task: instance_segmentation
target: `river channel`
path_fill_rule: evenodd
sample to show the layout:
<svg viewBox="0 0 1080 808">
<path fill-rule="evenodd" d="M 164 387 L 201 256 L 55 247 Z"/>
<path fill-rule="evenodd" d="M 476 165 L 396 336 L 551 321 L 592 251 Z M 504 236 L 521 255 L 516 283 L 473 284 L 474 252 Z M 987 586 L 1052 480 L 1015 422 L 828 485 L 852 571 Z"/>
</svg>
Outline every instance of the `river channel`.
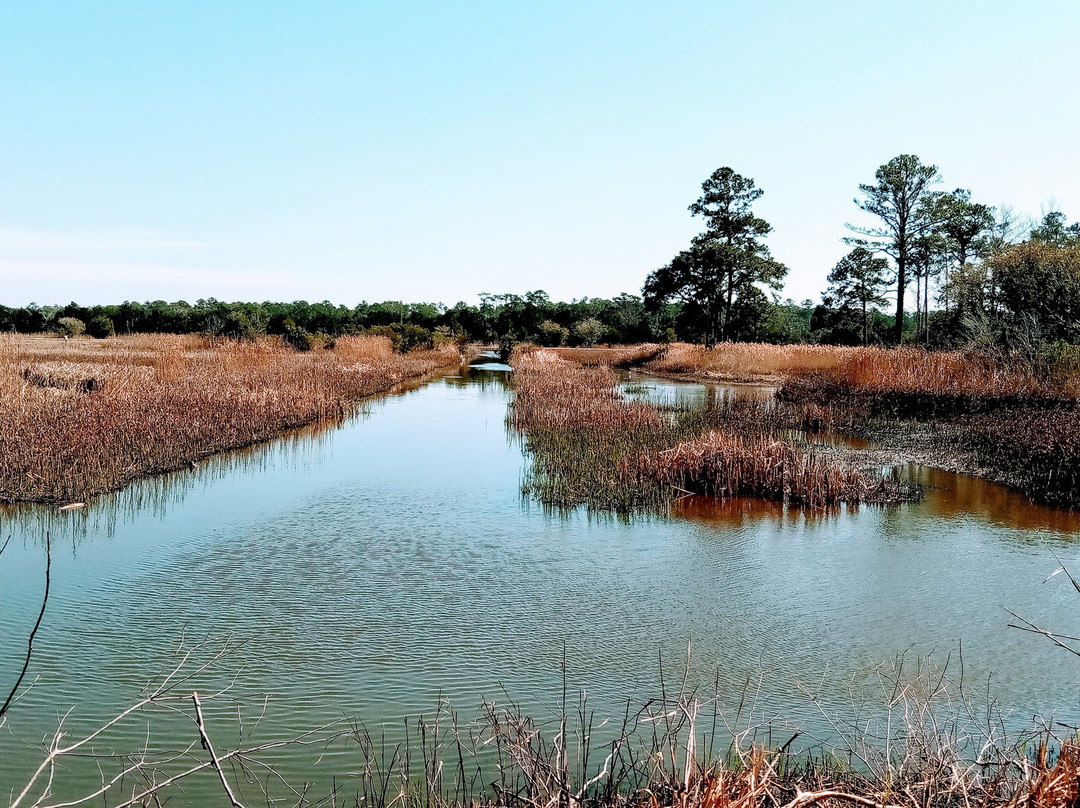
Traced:
<svg viewBox="0 0 1080 808">
<path fill-rule="evenodd" d="M 0 690 L 14 682 L 43 591 L 46 532 L 52 547 L 51 592 L 27 678 L 32 685 L 0 726 L 0 795 L 23 783 L 42 757 L 38 745 L 65 713 L 68 732 L 88 730 L 136 699 L 140 687 L 170 665 L 177 648 L 205 642 L 204 655 L 230 638 L 231 654 L 191 683 L 203 692 L 232 682 L 228 697 L 242 699 L 275 732 L 297 732 L 351 716 L 393 743 L 401 736 L 402 720 L 450 704 L 467 720 L 484 700 L 515 701 L 542 719 L 556 711 L 563 692 L 585 691 L 599 721 L 660 693 L 660 659 L 668 689 L 684 678 L 734 717 L 741 703 L 788 735 L 796 726 L 809 738 L 829 737 L 837 721 L 882 702 L 881 668 L 902 657 L 911 672 L 929 659 L 1000 705 L 1007 723 L 1080 722 L 1080 660 L 1038 636 L 1009 627 L 1010 610 L 1039 625 L 1077 634 L 1080 598 L 1063 574 L 1045 580 L 1062 562 L 1080 571 L 1080 514 L 1032 505 L 1022 495 L 974 478 L 917 468 L 902 470 L 925 486 L 922 502 L 810 512 L 762 502 L 683 500 L 671 515 L 616 518 L 584 512 L 554 513 L 521 497 L 526 456 L 504 424 L 511 393 L 502 366 L 487 365 L 445 374 L 367 403 L 359 414 L 332 428 L 313 429 L 179 473 L 148 481 L 69 513 L 33 508 L 0 513 L 0 604 Z M 634 396 L 703 396 L 707 388 L 639 377 L 625 382 Z M 292 776 L 339 764 L 342 779 L 360 764 L 319 759 L 322 749 L 300 749 L 282 764 Z M 137 721 L 106 739 L 111 751 L 134 751 L 145 738 L 146 723 Z M 223 799 L 212 776 L 170 803 L 200 805 Z M 61 792 L 86 791 L 99 776 L 75 765 L 62 776 Z M 215 720 L 225 736 L 233 731 L 221 714 Z"/>
</svg>

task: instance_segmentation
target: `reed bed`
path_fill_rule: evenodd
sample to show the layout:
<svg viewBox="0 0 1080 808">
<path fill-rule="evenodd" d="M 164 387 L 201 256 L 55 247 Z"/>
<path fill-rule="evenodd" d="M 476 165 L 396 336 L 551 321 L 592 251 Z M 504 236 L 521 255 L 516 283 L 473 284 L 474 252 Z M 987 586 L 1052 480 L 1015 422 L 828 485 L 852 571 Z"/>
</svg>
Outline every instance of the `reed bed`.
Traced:
<svg viewBox="0 0 1080 808">
<path fill-rule="evenodd" d="M 783 399 L 833 403 L 854 403 L 903 415 L 933 415 L 1001 408 L 1026 404 L 1049 405 L 1080 400 L 1080 378 L 1073 374 L 1051 373 L 1024 363 L 976 353 L 952 352 L 931 352 L 909 348 L 863 348 L 851 350 L 842 361 L 828 368 L 804 369 L 789 374 L 780 392 Z"/>
<path fill-rule="evenodd" d="M 209 342 L 195 336 L 141 336 L 69 341 L 11 336 L 0 341 L 0 502 L 68 503 L 116 489 L 140 477 L 189 467 L 208 455 L 265 441 L 298 426 L 346 415 L 358 399 L 387 390 L 402 381 L 460 361 L 458 349 L 449 347 L 405 355 L 394 354 L 388 339 L 380 337 L 344 337 L 334 349 L 299 353 L 272 337 L 248 344 L 234 341 Z"/>
<path fill-rule="evenodd" d="M 724 343 L 711 349 L 679 343 L 666 347 L 658 357 L 644 364 L 651 372 L 692 376 L 704 380 L 781 382 L 784 398 L 831 402 L 842 397 L 869 399 L 897 406 L 907 401 L 911 408 L 954 405 L 970 406 L 994 402 L 1007 404 L 1080 399 L 1080 375 L 1057 373 L 1019 361 L 986 354 L 956 351 L 932 352 L 916 348 L 848 347 L 738 343 Z"/>
<path fill-rule="evenodd" d="M 548 350 L 518 350 L 513 356 L 515 397 L 508 424 L 524 436 L 533 460 L 524 488 L 547 504 L 566 508 L 582 504 L 624 512 L 640 508 L 666 507 L 678 495 L 692 493 L 720 497 L 757 497 L 816 506 L 840 502 L 878 501 L 898 496 L 884 481 L 874 484 L 857 472 L 781 440 L 776 432 L 779 423 L 761 403 L 734 401 L 694 408 L 678 406 L 661 409 L 648 403 L 627 401 L 618 391 L 616 378 L 609 367 L 583 367 Z"/>
<path fill-rule="evenodd" d="M 1073 408 L 1021 407 L 959 418 L 953 426 L 954 440 L 983 465 L 1005 473 L 1011 483 L 1039 501 L 1073 507 L 1080 506 L 1080 411 Z"/>
<path fill-rule="evenodd" d="M 916 349 L 863 348 L 852 351 L 843 361 L 829 368 L 791 373 L 777 394 L 805 425 L 816 421 L 824 428 L 855 432 L 875 439 L 876 433 L 897 434 L 886 425 L 928 421 L 941 437 L 928 460 L 933 464 L 937 453 L 947 465 L 967 467 L 1004 480 L 1040 501 L 1076 506 L 1080 501 L 1080 375 L 1058 369 L 1054 371 L 1025 362 L 981 354 L 957 352 L 928 352 Z"/>
<path fill-rule="evenodd" d="M 667 345 L 652 359 L 647 358 L 658 346 L 646 345 L 588 350 L 559 349 L 558 356 L 597 368 L 607 363 L 642 364 L 647 371 L 711 381 L 778 384 L 777 400 L 772 408 L 751 404 L 712 415 L 723 439 L 701 437 L 713 427 L 700 423 L 698 431 L 677 439 L 686 443 L 678 453 L 681 472 L 657 459 L 627 461 L 618 474 L 640 473 L 639 488 L 648 489 L 653 476 L 676 490 L 711 491 L 714 486 L 698 479 L 692 470 L 720 463 L 741 469 L 740 453 L 764 458 L 772 455 L 782 469 L 791 466 L 772 445 L 792 433 L 848 432 L 873 441 L 885 441 L 893 451 L 905 452 L 904 423 L 924 422 L 941 437 L 930 447 L 917 437 L 910 448 L 922 462 L 967 470 L 1008 482 L 1039 501 L 1076 506 L 1080 503 L 1080 373 L 997 355 L 956 351 L 931 352 L 916 348 L 796 346 L 726 343 L 712 349 L 684 344 Z M 828 488 L 854 486 L 850 494 L 858 499 L 859 482 L 830 482 Z M 741 449 L 728 442 L 733 432 L 743 434 Z M 756 480 L 756 476 L 738 472 L 738 480 Z M 657 447 L 645 442 L 653 450 L 670 450 L 672 446 Z M 594 448 L 581 445 L 579 451 L 594 452 Z M 785 496 L 799 498 L 791 488 Z M 746 432 L 757 434 L 747 441 Z"/>
<path fill-rule="evenodd" d="M 672 448 L 652 453 L 641 453 L 620 465 L 619 475 L 645 484 L 651 483 L 682 492 L 723 498 L 744 497 L 776 499 L 799 504 L 819 506 L 840 502 L 854 502 L 886 499 L 889 495 L 884 477 L 875 486 L 862 474 L 763 434 L 750 439 L 717 431 L 711 431 L 699 437 L 681 442 Z"/>
<path fill-rule="evenodd" d="M 634 345 L 581 348 L 558 348 L 552 349 L 558 357 L 588 367 L 606 366 L 623 367 L 642 364 L 655 359 L 661 354 L 663 346 L 651 343 L 643 343 Z"/>
<path fill-rule="evenodd" d="M 657 357 L 646 363 L 645 368 L 651 372 L 675 375 L 689 375 L 705 380 L 724 381 L 777 382 L 796 372 L 834 367 L 844 362 L 857 349 L 826 346 L 796 345 L 776 345 L 753 343 L 723 343 L 711 349 L 696 345 L 676 343 L 665 347 Z"/>
</svg>

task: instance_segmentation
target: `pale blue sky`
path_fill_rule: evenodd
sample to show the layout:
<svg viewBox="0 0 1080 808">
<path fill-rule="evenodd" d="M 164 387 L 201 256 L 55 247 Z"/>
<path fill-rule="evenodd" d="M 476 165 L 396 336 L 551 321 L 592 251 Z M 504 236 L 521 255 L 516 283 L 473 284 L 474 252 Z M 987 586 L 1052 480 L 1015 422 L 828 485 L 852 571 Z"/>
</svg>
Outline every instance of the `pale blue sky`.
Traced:
<svg viewBox="0 0 1080 808">
<path fill-rule="evenodd" d="M 9 2 L 0 5 L 0 304 L 215 298 L 219 299 L 474 301 L 476 293 L 545 289 L 556 299 L 638 292 L 647 273 L 669 260 L 701 226 L 686 211 L 710 171 L 728 164 L 766 190 L 757 211 L 773 224 L 772 253 L 792 269 L 783 296 L 817 298 L 829 269 L 846 251 L 844 222 L 865 220 L 851 201 L 881 162 L 909 151 L 941 167 L 947 188 L 970 187 L 974 199 L 1037 215 L 1053 200 L 1073 220 L 1080 219 L 1079 151 L 1080 5 L 1073 2 L 470 2 Z"/>
</svg>

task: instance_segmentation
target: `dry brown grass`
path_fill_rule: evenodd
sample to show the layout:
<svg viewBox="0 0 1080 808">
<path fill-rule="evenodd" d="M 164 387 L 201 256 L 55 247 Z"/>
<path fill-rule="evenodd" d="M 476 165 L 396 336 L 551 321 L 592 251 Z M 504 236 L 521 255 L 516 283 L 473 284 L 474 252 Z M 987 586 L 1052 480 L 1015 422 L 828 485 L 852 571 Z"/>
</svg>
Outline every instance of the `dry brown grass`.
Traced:
<svg viewBox="0 0 1080 808">
<path fill-rule="evenodd" d="M 650 404 L 626 400 L 617 389 L 615 376 L 608 367 L 588 368 L 562 358 L 549 350 L 517 351 L 511 358 L 516 394 L 509 423 L 525 436 L 533 455 L 533 467 L 526 488 L 546 503 L 564 507 L 583 504 L 624 511 L 639 507 L 663 507 L 676 495 L 691 493 L 720 497 L 750 496 L 812 505 L 888 499 L 896 494 L 833 461 L 807 453 L 763 431 L 757 409 L 743 413 L 741 406 L 665 412 Z"/>
<path fill-rule="evenodd" d="M 580 348 L 558 348 L 550 349 L 561 358 L 589 367 L 604 365 L 615 367 L 621 367 L 640 364 L 656 358 L 661 352 L 663 346 L 649 342 L 635 345 Z"/>
<path fill-rule="evenodd" d="M 17 337 L 0 338 L 0 502 L 71 502 L 118 488 L 139 477 L 183 468 L 208 455 L 266 440 L 294 427 L 346 414 L 355 400 L 389 389 L 401 381 L 459 361 L 460 355 L 454 347 L 404 355 L 393 354 L 388 339 L 376 337 L 348 337 L 338 340 L 336 349 L 297 353 L 272 337 L 255 343 L 209 342 L 195 336 L 141 335 L 97 341 Z"/>
<path fill-rule="evenodd" d="M 861 348 L 851 350 L 841 361 L 828 368 L 806 369 L 790 374 L 792 383 L 808 391 L 819 389 L 828 397 L 851 396 L 928 402 L 932 399 L 972 403 L 1009 402 L 1036 400 L 1068 400 L 1080 397 L 1080 379 L 1070 374 L 1050 374 L 1022 363 L 979 354 L 958 352 L 930 352 L 913 348 Z"/>
<path fill-rule="evenodd" d="M 635 808 L 808 808 L 812 806 L 878 808 L 1044 808 L 1074 808 L 1080 801 L 1080 748 L 1075 741 L 1066 741 L 1055 756 L 1050 756 L 1044 743 L 1035 759 L 1022 763 L 1020 773 L 1008 772 L 995 777 L 992 766 L 989 776 L 972 771 L 943 770 L 933 777 L 897 782 L 860 774 L 839 775 L 834 772 L 783 773 L 783 756 L 757 746 L 741 754 L 736 765 L 721 765 L 696 773 L 674 788 L 645 789 L 627 803 Z"/>
<path fill-rule="evenodd" d="M 1025 364 L 986 355 L 956 351 L 931 352 L 916 348 L 851 347 L 725 343 L 712 349 L 686 344 L 673 344 L 644 366 L 652 372 L 694 376 L 704 380 L 767 381 L 797 384 L 804 392 L 819 387 L 823 398 L 847 393 L 868 396 L 916 396 L 976 400 L 1001 399 L 1005 400 L 1080 398 L 1080 376 L 1049 373 Z"/>
<path fill-rule="evenodd" d="M 718 431 L 711 431 L 696 438 L 681 442 L 672 448 L 652 453 L 642 453 L 620 466 L 620 473 L 628 478 L 661 483 L 682 492 L 723 498 L 744 497 L 779 500 L 815 506 L 841 502 L 854 502 L 888 498 L 884 478 L 875 487 L 860 473 L 766 435 L 748 438 Z"/>
<path fill-rule="evenodd" d="M 830 346 L 776 345 L 753 343 L 723 343 L 711 349 L 696 345 L 677 343 L 666 347 L 659 356 L 645 365 L 651 372 L 681 375 L 690 375 L 708 380 L 737 381 L 760 381 L 777 382 L 795 371 L 831 369 L 846 360 L 856 349 Z"/>
</svg>

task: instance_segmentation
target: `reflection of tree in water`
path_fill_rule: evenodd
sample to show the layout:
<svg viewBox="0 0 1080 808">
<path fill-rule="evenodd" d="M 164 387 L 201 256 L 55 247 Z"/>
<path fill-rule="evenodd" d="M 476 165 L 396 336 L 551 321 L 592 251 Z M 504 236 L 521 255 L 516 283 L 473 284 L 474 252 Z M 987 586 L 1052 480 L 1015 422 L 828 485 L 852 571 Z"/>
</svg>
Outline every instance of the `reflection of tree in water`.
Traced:
<svg viewBox="0 0 1080 808">
<path fill-rule="evenodd" d="M 447 385 L 461 388 L 470 387 L 477 387 L 485 391 L 489 389 L 500 391 L 507 389 L 509 385 L 507 381 L 509 370 L 509 366 L 501 364 L 494 360 L 476 365 L 462 365 L 457 374 L 444 376 L 441 380 Z"/>
</svg>

